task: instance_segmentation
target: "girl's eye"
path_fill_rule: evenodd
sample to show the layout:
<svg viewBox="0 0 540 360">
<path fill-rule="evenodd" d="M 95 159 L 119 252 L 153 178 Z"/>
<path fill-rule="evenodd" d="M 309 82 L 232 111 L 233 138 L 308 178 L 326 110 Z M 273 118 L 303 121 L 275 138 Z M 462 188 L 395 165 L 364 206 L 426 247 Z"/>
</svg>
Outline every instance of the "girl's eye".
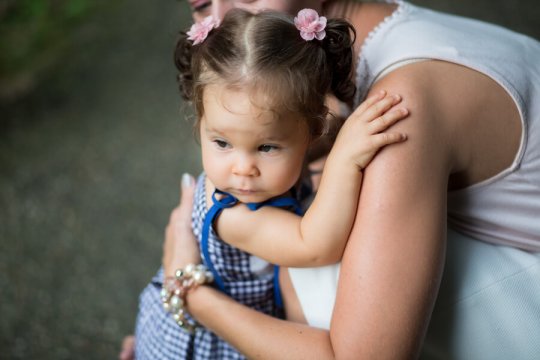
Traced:
<svg viewBox="0 0 540 360">
<path fill-rule="evenodd" d="M 265 145 L 261 145 L 259 148 L 259 151 L 268 153 L 269 152 L 275 151 L 279 149 L 278 146 L 274 145 L 270 145 L 266 144 Z"/>
<path fill-rule="evenodd" d="M 220 140 L 214 140 L 214 142 L 218 148 L 223 149 L 225 149 L 229 147 L 229 145 L 226 141 Z"/>
</svg>

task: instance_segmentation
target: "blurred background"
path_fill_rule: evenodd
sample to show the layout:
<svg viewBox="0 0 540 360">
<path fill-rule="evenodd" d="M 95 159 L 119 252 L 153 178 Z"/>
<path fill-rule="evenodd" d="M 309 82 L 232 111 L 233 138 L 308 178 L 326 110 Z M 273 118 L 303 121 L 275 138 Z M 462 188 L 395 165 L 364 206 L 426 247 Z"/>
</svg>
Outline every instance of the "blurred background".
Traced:
<svg viewBox="0 0 540 360">
<path fill-rule="evenodd" d="M 172 54 L 177 32 L 191 24 L 187 2 L 169 0 L 156 2 L 137 0 L 0 0 L 0 359 L 116 359 L 122 337 L 133 332 L 139 293 L 160 264 L 163 233 L 170 211 L 178 202 L 180 176 L 185 171 L 195 174 L 200 171 L 198 149 L 186 117 L 189 113 L 178 97 Z M 472 1 L 412 0 L 414 4 L 489 21 L 540 38 L 540 8 L 534 0 L 480 0 Z"/>
</svg>

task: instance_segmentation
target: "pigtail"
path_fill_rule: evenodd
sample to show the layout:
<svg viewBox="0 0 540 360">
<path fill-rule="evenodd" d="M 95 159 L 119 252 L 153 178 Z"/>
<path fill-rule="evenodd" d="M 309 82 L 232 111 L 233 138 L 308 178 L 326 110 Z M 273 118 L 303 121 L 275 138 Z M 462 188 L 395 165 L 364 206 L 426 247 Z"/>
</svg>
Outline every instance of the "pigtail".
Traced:
<svg viewBox="0 0 540 360">
<path fill-rule="evenodd" d="M 193 98 L 193 91 L 194 83 L 193 85 L 192 57 L 193 45 L 185 32 L 181 32 L 174 52 L 174 62 L 178 71 L 177 79 L 179 86 L 180 93 L 184 100 L 191 101 Z"/>
<path fill-rule="evenodd" d="M 340 100 L 348 104 L 351 104 L 356 91 L 356 87 L 352 79 L 353 49 L 352 47 L 356 37 L 356 33 L 354 27 L 346 21 L 337 19 L 328 19 L 326 30 L 326 36 L 323 41 L 323 47 L 327 55 L 327 60 L 332 74 L 331 89 L 333 94 Z"/>
</svg>

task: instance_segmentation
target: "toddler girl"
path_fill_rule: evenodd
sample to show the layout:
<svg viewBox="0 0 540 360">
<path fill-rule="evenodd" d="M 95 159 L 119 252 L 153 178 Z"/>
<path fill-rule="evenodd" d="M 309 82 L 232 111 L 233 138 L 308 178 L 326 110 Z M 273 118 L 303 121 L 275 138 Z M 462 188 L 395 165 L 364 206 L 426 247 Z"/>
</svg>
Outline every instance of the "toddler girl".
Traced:
<svg viewBox="0 0 540 360">
<path fill-rule="evenodd" d="M 142 293 L 136 332 L 136 355 L 138 359 L 178 358 L 213 359 L 235 359 L 244 358 L 236 350 L 206 329 L 192 327 L 190 318 L 183 312 L 182 293 L 198 282 L 213 279 L 216 286 L 237 300 L 259 311 L 280 316 L 280 296 L 276 273 L 269 263 L 297 267 L 314 267 L 340 261 L 353 222 L 361 186 L 362 171 L 380 147 L 405 140 L 404 134 L 381 132 L 408 114 L 405 109 L 388 110 L 399 102 L 400 98 L 382 93 L 366 101 L 343 126 L 328 157 L 317 195 L 303 218 L 299 203 L 306 195 L 302 174 L 308 149 L 328 130 L 328 110 L 324 98 L 330 94 L 349 104 L 355 92 L 350 76 L 354 30 L 346 21 L 320 18 L 314 10 L 303 9 L 294 20 L 283 14 L 267 11 L 255 14 L 239 10 L 230 11 L 220 24 L 210 17 L 195 25 L 179 39 L 175 55 L 182 95 L 195 106 L 201 146 L 204 172 L 198 179 L 193 216 L 193 229 L 199 240 L 204 268 L 187 269 L 165 284 L 162 269 Z M 164 311 L 162 301 L 175 317 Z M 189 331 L 182 330 L 175 321 Z"/>
</svg>

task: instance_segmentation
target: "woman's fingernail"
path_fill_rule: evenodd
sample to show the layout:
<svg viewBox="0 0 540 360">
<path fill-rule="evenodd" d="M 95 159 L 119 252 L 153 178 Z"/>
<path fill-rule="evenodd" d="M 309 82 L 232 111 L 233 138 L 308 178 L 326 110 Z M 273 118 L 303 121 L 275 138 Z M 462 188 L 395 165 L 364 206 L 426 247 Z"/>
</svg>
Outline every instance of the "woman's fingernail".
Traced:
<svg viewBox="0 0 540 360">
<path fill-rule="evenodd" d="M 192 186 L 193 182 L 193 179 L 191 175 L 187 173 L 184 173 L 182 176 L 181 182 L 183 187 L 188 187 Z"/>
</svg>

